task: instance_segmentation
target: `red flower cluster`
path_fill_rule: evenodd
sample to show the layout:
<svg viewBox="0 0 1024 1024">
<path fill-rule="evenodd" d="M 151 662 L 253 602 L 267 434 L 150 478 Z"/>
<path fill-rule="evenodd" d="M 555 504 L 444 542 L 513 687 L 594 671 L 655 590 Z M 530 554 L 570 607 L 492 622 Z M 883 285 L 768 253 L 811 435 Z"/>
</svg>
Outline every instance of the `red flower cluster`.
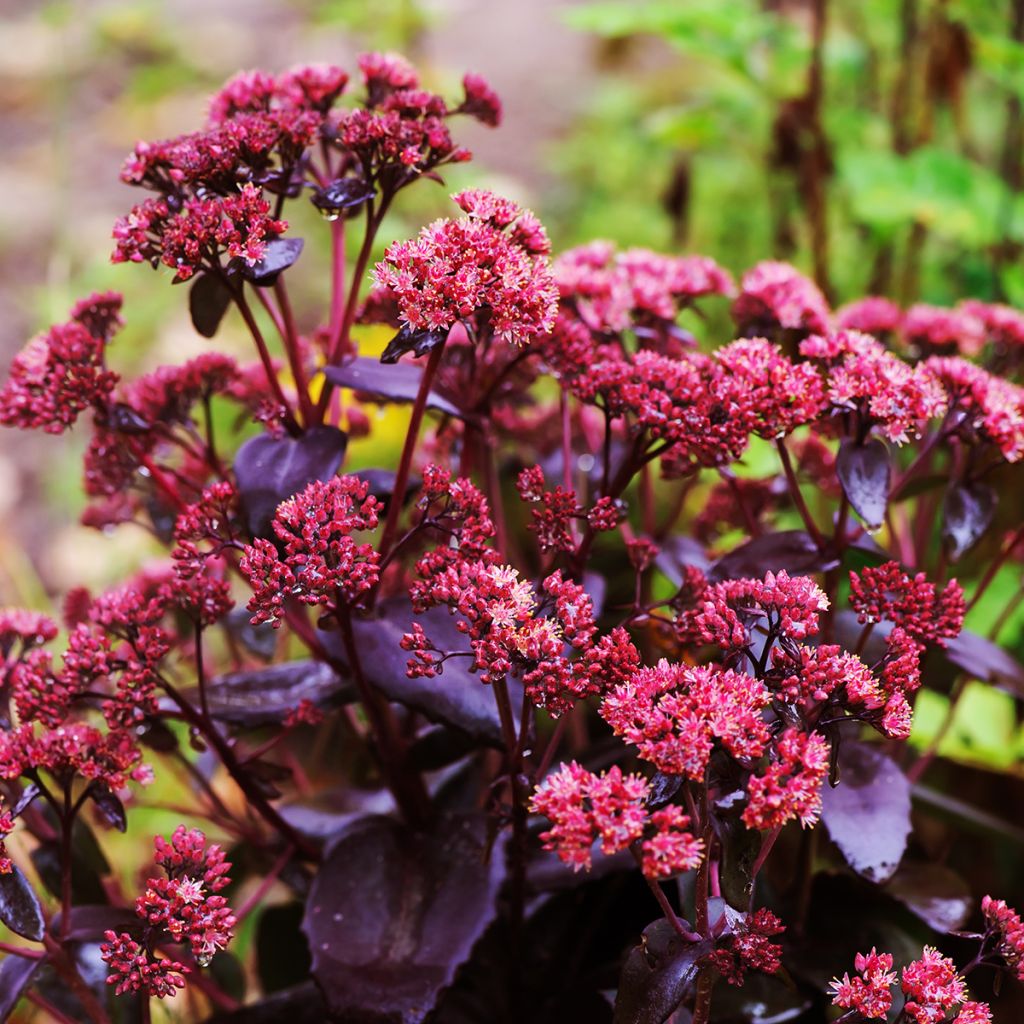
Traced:
<svg viewBox="0 0 1024 1024">
<path fill-rule="evenodd" d="M 819 333 L 828 329 L 829 311 L 825 298 L 815 284 L 786 263 L 771 261 L 763 261 L 743 275 L 739 295 L 733 304 L 732 315 L 744 336 L 775 334 L 780 330 Z"/>
<path fill-rule="evenodd" d="M 282 234 L 287 228 L 287 222 L 270 217 L 270 205 L 256 185 L 247 182 L 236 195 L 189 198 L 179 209 L 166 199 L 150 199 L 134 208 L 130 214 L 116 222 L 113 233 L 116 243 L 112 262 L 148 262 L 155 267 L 161 263 L 175 270 L 175 279 L 181 282 L 206 269 L 218 274 L 222 268 L 222 257 L 240 260 L 251 268 L 265 256 L 268 241 Z"/>
<path fill-rule="evenodd" d="M 49 617 L 41 613 L 19 608 L 0 608 L 0 655 L 4 660 L 5 669 L 33 647 L 49 642 L 57 636 L 58 630 L 57 624 Z M 10 660 L 13 652 L 15 658 Z"/>
<path fill-rule="evenodd" d="M 612 243 L 597 241 L 568 251 L 559 256 L 553 267 L 561 298 L 588 329 L 598 334 L 614 333 L 634 328 L 674 322 L 679 312 L 695 298 L 710 294 L 731 295 L 735 289 L 730 275 L 712 260 L 704 257 L 670 257 L 642 249 L 631 249 L 617 254 Z"/>
<path fill-rule="evenodd" d="M 101 956 L 111 969 L 107 982 L 116 986 L 116 993 L 140 991 L 149 996 L 165 997 L 184 987 L 184 977 L 191 969 L 181 962 L 154 956 L 153 947 L 162 931 L 175 944 L 186 945 L 200 966 L 206 966 L 217 951 L 225 948 L 232 938 L 235 918 L 223 896 L 217 895 L 228 883 L 227 873 L 231 867 L 219 845 L 211 844 L 207 849 L 204 834 L 178 826 L 169 843 L 160 836 L 155 838 L 156 862 L 166 872 L 166 877 L 148 879 L 146 892 L 136 900 L 135 913 L 145 924 L 144 943 L 136 942 L 129 933 L 105 932 L 106 942 L 101 945 Z"/>
<path fill-rule="evenodd" d="M 835 312 L 835 324 L 839 329 L 875 335 L 893 334 L 898 331 L 902 322 L 903 313 L 899 306 L 887 298 L 875 296 L 867 296 L 847 304 Z"/>
<path fill-rule="evenodd" d="M 575 491 L 556 487 L 554 491 L 546 491 L 543 471 L 538 465 L 521 471 L 517 481 L 517 489 L 523 501 L 541 506 L 531 510 L 532 521 L 530 529 L 536 534 L 541 551 L 573 551 L 578 541 L 573 537 L 571 525 L 574 520 L 586 521 L 594 531 L 609 531 L 615 529 L 623 517 L 623 510 L 609 497 L 602 497 L 590 510 L 580 505 Z"/>
<path fill-rule="evenodd" d="M 990 373 L 981 367 L 957 357 L 932 357 L 924 364 L 942 383 L 946 390 L 952 420 L 956 435 L 967 444 L 989 443 L 995 445 L 1007 462 L 1018 462 L 1024 454 L 1024 389 L 1003 378 Z"/>
<path fill-rule="evenodd" d="M 15 822 L 10 810 L 3 809 L 3 801 L 0 797 L 0 874 L 7 874 L 11 872 L 13 867 L 12 862 L 8 856 L 5 841 L 15 827 Z"/>
<path fill-rule="evenodd" d="M 455 220 L 439 220 L 423 229 L 416 240 L 392 243 L 375 272 L 378 283 L 391 289 L 397 298 L 402 321 L 415 331 L 436 331 L 450 329 L 456 322 L 486 313 L 490 331 L 511 343 L 523 344 L 552 330 L 557 294 L 545 254 L 550 250 L 545 233 L 531 213 L 489 192 L 468 190 L 453 197 L 468 216 Z"/>
<path fill-rule="evenodd" d="M 893 969 L 893 955 L 886 953 L 878 954 L 874 946 L 868 954 L 858 953 L 855 958 L 855 967 L 860 976 L 851 979 L 849 973 L 845 973 L 842 980 L 834 979 L 830 986 L 834 992 L 833 1005 L 858 1011 L 861 1015 L 870 1019 L 885 1019 L 892 1004 L 892 986 L 898 981 Z"/>
<path fill-rule="evenodd" d="M 238 565 L 255 591 L 248 605 L 254 623 L 270 622 L 279 627 L 287 599 L 294 598 L 305 604 L 333 608 L 340 603 L 350 603 L 377 584 L 379 555 L 370 543 L 356 543 L 351 534 L 377 527 L 380 502 L 369 494 L 369 484 L 353 476 L 344 476 L 310 483 L 303 491 L 280 504 L 271 525 L 282 547 L 281 554 L 273 543 L 259 537 L 246 549 Z"/>
<path fill-rule="evenodd" d="M 1024 926 L 1019 915 L 1002 900 L 995 900 L 986 894 L 982 901 L 982 909 L 986 922 L 988 933 L 996 939 L 998 953 L 1015 972 L 1018 980 L 1024 981 Z"/>
<path fill-rule="evenodd" d="M 702 779 L 716 740 L 736 759 L 749 760 L 763 756 L 770 736 L 760 712 L 771 703 L 771 695 L 762 682 L 745 674 L 712 666 L 673 665 L 662 659 L 655 668 L 640 668 L 628 681 L 614 688 L 602 701 L 600 712 L 616 734 L 637 748 L 638 754 L 666 774 L 686 775 L 694 779 Z"/>
<path fill-rule="evenodd" d="M 746 970 L 752 970 L 774 975 L 780 969 L 782 949 L 779 944 L 771 941 L 772 937 L 783 934 L 785 927 L 777 916 L 765 908 L 761 908 L 745 916 L 727 936 L 721 945 L 707 958 L 707 962 L 714 967 L 729 984 L 740 986 L 744 984 Z"/>
<path fill-rule="evenodd" d="M 982 322 L 964 308 L 952 309 L 923 304 L 912 305 L 903 316 L 901 326 L 904 343 L 920 353 L 961 353 L 972 356 L 977 355 L 985 344 L 985 330 Z"/>
<path fill-rule="evenodd" d="M 856 413 L 864 431 L 875 425 L 890 441 L 901 444 L 919 435 L 925 423 L 946 412 L 947 400 L 940 382 L 926 365 L 910 366 L 888 351 L 872 337 L 854 330 L 841 330 L 833 334 L 812 336 L 801 342 L 800 351 L 805 357 L 822 361 L 827 366 L 827 402 L 833 415 Z"/>
<path fill-rule="evenodd" d="M 821 788 L 829 769 L 830 747 L 827 741 L 817 733 L 804 733 L 792 728 L 782 733 L 774 745 L 777 759 L 760 775 L 753 775 L 748 782 L 748 802 L 742 817 L 748 828 L 762 830 L 778 829 L 789 820 L 798 819 L 803 827 L 816 824 L 821 812 Z"/>
<path fill-rule="evenodd" d="M 101 408 L 106 404 L 119 378 L 105 367 L 105 348 L 122 322 L 120 316 L 121 296 L 114 293 L 93 296 L 76 305 L 69 321 L 33 338 L 12 361 L 9 377 L 0 392 L 0 424 L 25 429 L 42 429 L 48 433 L 61 433 L 75 422 L 80 413 L 91 406 Z"/>
<path fill-rule="evenodd" d="M 923 572 L 912 577 L 902 571 L 898 563 L 891 561 L 880 566 L 850 573 L 851 594 L 850 605 L 858 614 L 858 620 L 861 624 L 886 619 L 902 629 L 905 634 L 921 644 L 933 642 L 942 646 L 961 632 L 966 607 L 962 589 L 955 579 L 950 581 L 941 590 L 929 581 Z"/>
<path fill-rule="evenodd" d="M 553 827 L 541 835 L 547 849 L 556 851 L 559 858 L 576 869 L 590 869 L 593 843 L 600 841 L 602 854 L 611 855 L 636 844 L 644 874 L 651 879 L 662 879 L 698 867 L 703 855 L 703 841 L 688 833 L 689 818 L 674 804 L 650 813 L 645 806 L 650 793 L 648 783 L 639 775 L 624 775 L 617 766 L 600 775 L 594 775 L 573 761 L 566 763 L 546 778 L 534 793 L 530 809 L 550 819 Z"/>
<path fill-rule="evenodd" d="M 906 998 L 904 1014 L 918 1024 L 939 1024 L 946 1019 L 947 1013 L 965 1000 L 967 990 L 963 980 L 957 973 L 954 961 L 942 955 L 935 947 L 925 946 L 920 959 L 903 968 L 901 986 Z"/>
<path fill-rule="evenodd" d="M 749 579 L 728 580 L 707 586 L 698 594 L 695 607 L 682 613 L 677 622 L 677 629 L 683 639 L 715 644 L 726 649 L 744 648 L 751 642 L 750 630 L 755 627 L 769 637 L 785 636 L 793 640 L 799 640 L 818 633 L 818 613 L 829 608 L 828 599 L 819 586 L 809 577 L 791 577 L 784 569 L 776 573 L 768 572 L 763 580 Z"/>
</svg>

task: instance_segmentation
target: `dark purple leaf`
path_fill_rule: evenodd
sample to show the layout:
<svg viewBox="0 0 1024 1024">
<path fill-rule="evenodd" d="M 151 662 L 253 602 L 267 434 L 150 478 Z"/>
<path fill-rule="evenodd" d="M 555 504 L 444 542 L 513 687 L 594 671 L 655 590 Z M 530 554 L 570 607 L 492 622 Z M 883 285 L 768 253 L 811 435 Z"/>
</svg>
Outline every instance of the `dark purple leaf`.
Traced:
<svg viewBox="0 0 1024 1024">
<path fill-rule="evenodd" d="M 10 872 L 0 874 L 0 919 L 10 930 L 23 937 L 35 941 L 42 941 L 45 929 L 45 925 L 40 904 L 29 882 L 17 866 L 13 866 Z"/>
<path fill-rule="evenodd" d="M 674 586 L 679 587 L 683 580 L 682 571 L 685 567 L 692 566 L 706 573 L 709 569 L 711 564 L 702 545 L 694 538 L 681 535 L 675 535 L 666 538 L 660 545 L 660 549 L 655 559 L 655 565 Z"/>
<path fill-rule="evenodd" d="M 487 857 L 487 826 L 481 817 L 441 820 L 433 834 L 418 833 L 390 818 L 370 817 L 351 825 L 334 844 L 320 868 L 310 892 L 303 926 L 313 957 L 313 974 L 325 995 L 330 1010 L 339 1020 L 376 1020 L 418 1024 L 430 1014 L 441 991 L 452 982 L 457 970 L 496 915 L 496 898 L 504 872 L 504 858 L 500 846 Z"/>
<path fill-rule="evenodd" d="M 340 703 L 348 686 L 330 666 L 310 658 L 217 676 L 207 683 L 207 699 L 211 714 L 218 720 L 234 725 L 249 727 L 280 724 L 287 713 L 295 708 L 300 701 L 307 700 L 322 708 Z"/>
<path fill-rule="evenodd" d="M 973 678 L 999 686 L 1020 697 L 1024 697 L 1024 667 L 1012 654 L 992 641 L 965 629 L 954 639 L 947 641 L 947 647 L 940 653 L 951 663 L 966 672 Z"/>
<path fill-rule="evenodd" d="M 713 582 L 731 579 L 761 578 L 769 571 L 776 572 L 783 569 L 792 575 L 797 575 L 818 572 L 833 568 L 839 564 L 832 552 L 821 552 L 810 535 L 803 531 L 795 530 L 772 533 L 754 538 L 714 562 L 709 569 L 708 578 Z"/>
<path fill-rule="evenodd" d="M 343 213 L 347 216 L 354 214 L 367 201 L 376 195 L 376 191 L 362 178 L 348 177 L 337 179 L 314 191 L 311 201 L 314 206 L 330 219 L 336 219 L 336 215 Z"/>
<path fill-rule="evenodd" d="M 264 434 L 248 440 L 238 451 L 234 465 L 234 472 L 248 529 L 253 537 L 272 537 L 271 522 L 278 505 L 316 480 L 327 481 L 336 474 L 341 464 L 347 445 L 347 434 L 331 425 L 311 428 L 297 438 Z"/>
<path fill-rule="evenodd" d="M 423 376 L 423 368 L 410 362 L 385 365 L 371 358 L 359 356 L 339 366 L 327 366 L 323 368 L 324 375 L 336 386 L 351 388 L 359 394 L 381 403 L 393 402 L 404 403 L 412 402 L 416 399 Z M 427 398 L 427 406 L 452 416 L 461 416 L 460 411 L 453 403 L 431 390 Z"/>
<path fill-rule="evenodd" d="M 807 1020 L 805 1015 L 811 1004 L 807 998 L 791 984 L 786 984 L 777 978 L 754 972 L 749 972 L 742 987 L 720 985 L 716 987 L 713 1001 L 716 1020 L 749 1024 L 783 1024 L 800 1019 Z"/>
<path fill-rule="evenodd" d="M 204 274 L 196 279 L 189 292 L 189 307 L 192 323 L 198 333 L 206 338 L 213 338 L 231 302 L 232 297 L 230 289 L 220 277 L 210 274 Z"/>
<path fill-rule="evenodd" d="M 266 623 L 254 625 L 251 621 L 251 614 L 245 608 L 235 608 L 222 620 L 222 624 L 235 641 L 239 643 L 250 653 L 264 661 L 268 661 L 274 656 L 280 635 L 278 631 Z"/>
<path fill-rule="evenodd" d="M 976 483 L 968 485 L 953 485 L 947 491 L 944 498 L 942 535 L 949 547 L 952 560 L 956 561 L 974 545 L 986 531 L 993 518 L 997 502 L 997 496 L 994 490 L 985 484 Z"/>
<path fill-rule="evenodd" d="M 324 1024 L 328 1019 L 327 1008 L 322 994 L 312 981 L 278 992 L 233 1011 L 219 1012 L 205 1020 L 205 1024 L 280 1024 L 283 1020 L 291 1024 Z"/>
<path fill-rule="evenodd" d="M 962 877 L 946 866 L 930 863 L 904 863 L 896 873 L 885 885 L 885 891 L 905 905 L 916 915 L 937 931 L 943 933 L 953 932 L 961 928 L 969 917 L 974 905 L 974 899 L 968 885 Z"/>
<path fill-rule="evenodd" d="M 462 730 L 449 728 L 443 725 L 433 725 L 422 732 L 409 748 L 407 763 L 410 769 L 418 771 L 434 771 L 452 764 L 475 750 L 477 746 L 476 741 Z"/>
<path fill-rule="evenodd" d="M 378 499 L 387 508 L 392 495 L 397 475 L 394 471 L 376 468 L 370 468 L 356 471 L 352 475 L 368 483 L 369 487 L 369 494 Z M 403 506 L 419 490 L 422 484 L 422 479 L 414 475 L 410 475 L 402 499 Z"/>
<path fill-rule="evenodd" d="M 107 415 L 110 429 L 119 433 L 131 435 L 139 435 L 148 433 L 152 428 L 153 424 L 140 413 L 127 404 L 118 402 L 114 404 L 110 409 Z"/>
<path fill-rule="evenodd" d="M 656 771 L 650 780 L 649 791 L 646 803 L 650 809 L 657 809 L 668 804 L 679 790 L 684 782 L 684 775 L 666 774 L 660 771 Z"/>
<path fill-rule="evenodd" d="M 142 927 L 143 923 L 131 907 L 116 907 L 103 904 L 73 906 L 71 910 L 69 929 L 67 933 L 68 940 L 78 942 L 95 942 L 102 941 L 106 930 L 134 933 Z M 60 912 L 54 917 L 53 930 L 59 932 L 61 923 Z"/>
<path fill-rule="evenodd" d="M 7 1021 L 41 964 L 41 960 L 7 954 L 0 963 L 0 1024 Z"/>
<path fill-rule="evenodd" d="M 841 745 L 839 757 L 839 785 L 833 789 L 826 784 L 822 792 L 823 804 L 822 820 L 853 871 L 876 883 L 884 882 L 895 873 L 905 850 L 911 827 L 910 816 L 911 806 L 909 782 L 894 762 L 875 745 L 846 739 Z"/>
<path fill-rule="evenodd" d="M 722 894 L 727 903 L 734 908 L 745 908 L 749 906 L 753 885 L 753 869 L 762 846 L 761 833 L 748 829 L 737 817 L 719 818 L 719 828 L 721 832 L 722 858 L 720 869 L 720 882 Z"/>
<path fill-rule="evenodd" d="M 554 852 L 539 850 L 529 858 L 527 865 L 527 884 L 532 893 L 547 893 L 569 891 L 617 873 L 636 872 L 637 868 L 636 862 L 629 850 L 621 850 L 614 854 L 595 858 L 591 869 L 586 872 L 577 872 L 570 869 Z"/>
<path fill-rule="evenodd" d="M 274 239 L 267 243 L 264 257 L 251 266 L 243 260 L 232 260 L 232 266 L 247 280 L 260 287 L 272 286 L 282 272 L 294 264 L 301 254 L 304 244 L 303 239 L 290 237 Z"/>
<path fill-rule="evenodd" d="M 837 472 L 844 491 L 852 507 L 869 529 L 879 528 L 884 521 L 891 481 L 891 465 L 887 448 L 881 440 L 873 439 L 862 445 L 849 441 L 842 442 L 837 459 Z"/>
<path fill-rule="evenodd" d="M 105 783 L 93 783 L 89 792 L 90 798 L 103 818 L 112 828 L 122 833 L 126 832 L 127 824 L 125 809 L 122 802 L 112 790 Z"/>
<path fill-rule="evenodd" d="M 301 928 L 304 909 L 302 902 L 293 901 L 268 907 L 260 913 L 256 926 L 255 946 L 256 950 L 257 972 L 263 993 L 268 994 L 287 989 L 309 978 L 311 959 L 307 942 Z"/>
<path fill-rule="evenodd" d="M 401 328 L 392 340 L 388 344 L 380 357 L 380 362 L 386 364 L 394 364 L 406 353 L 411 352 L 418 357 L 426 354 L 439 346 L 444 344 L 449 334 L 449 329 L 433 330 L 415 330 L 406 325 Z"/>
<path fill-rule="evenodd" d="M 443 651 L 469 651 L 464 634 L 458 631 L 455 618 L 444 608 L 431 609 L 422 614 L 414 614 L 408 601 L 396 599 L 382 603 L 374 618 L 353 620 L 353 625 L 362 666 L 368 680 L 390 700 L 418 711 L 431 721 L 454 726 L 480 742 L 500 747 L 502 742 L 500 721 L 492 690 L 469 670 L 471 658 L 461 656 L 446 660 L 442 676 L 434 679 L 409 679 L 405 673 L 409 656 L 399 645 L 403 634 L 409 631 L 414 620 L 421 623 L 428 637 Z M 513 707 L 518 715 L 522 690 L 518 683 L 509 682 Z M 332 634 L 323 634 L 323 642 L 331 648 L 338 649 Z"/>
<path fill-rule="evenodd" d="M 665 919 L 659 919 L 644 929 L 642 942 L 630 952 L 623 967 L 615 1002 L 613 1024 L 662 1024 L 676 1009 L 694 987 L 699 971 L 699 961 L 712 950 L 711 941 L 686 942 Z"/>
<path fill-rule="evenodd" d="M 41 793 L 41 789 L 39 785 L 33 782 L 29 782 L 23 789 L 11 811 L 12 816 L 16 818 L 20 816 L 23 812 Z"/>
</svg>

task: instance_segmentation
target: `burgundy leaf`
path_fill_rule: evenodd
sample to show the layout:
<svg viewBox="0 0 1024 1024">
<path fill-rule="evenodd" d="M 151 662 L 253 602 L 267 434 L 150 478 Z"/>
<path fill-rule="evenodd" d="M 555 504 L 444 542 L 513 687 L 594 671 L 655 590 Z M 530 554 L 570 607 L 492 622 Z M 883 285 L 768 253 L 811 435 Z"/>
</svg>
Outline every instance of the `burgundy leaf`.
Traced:
<svg viewBox="0 0 1024 1024">
<path fill-rule="evenodd" d="M 193 325 L 198 333 L 206 338 L 213 338 L 231 302 L 231 291 L 220 277 L 210 274 L 204 274 L 196 279 L 189 292 L 189 309 Z"/>
<path fill-rule="evenodd" d="M 683 581 L 682 571 L 685 567 L 692 566 L 703 572 L 707 572 L 711 564 L 702 545 L 694 538 L 681 535 L 667 537 L 660 545 L 660 549 L 655 559 L 655 565 L 674 586 L 679 587 Z"/>
<path fill-rule="evenodd" d="M 869 529 L 879 528 L 884 521 L 891 481 L 891 465 L 887 448 L 882 441 L 875 439 L 863 444 L 847 441 L 842 442 L 837 459 L 837 473 L 845 494 L 854 510 Z"/>
<path fill-rule="evenodd" d="M 708 576 L 712 582 L 730 579 L 761 578 L 769 571 L 785 570 L 792 575 L 798 575 L 823 571 L 833 568 L 840 563 L 831 552 L 821 552 L 808 533 L 796 530 L 768 534 L 752 539 L 719 559 L 711 565 Z"/>
<path fill-rule="evenodd" d="M 311 198 L 311 203 L 329 219 L 336 219 L 339 214 L 343 213 L 347 216 L 353 216 L 365 202 L 376 195 L 376 190 L 361 177 L 346 177 L 336 179 L 323 187 L 316 189 Z"/>
<path fill-rule="evenodd" d="M 974 900 L 969 887 L 962 877 L 948 867 L 931 863 L 905 863 L 885 885 L 885 891 L 905 905 L 916 915 L 937 931 L 943 933 L 953 932 L 961 928 L 969 917 L 974 905 Z"/>
<path fill-rule="evenodd" d="M 878 884 L 888 879 L 896 872 L 905 849 L 911 828 L 910 784 L 896 764 L 875 745 L 846 739 L 841 745 L 839 757 L 839 784 L 834 789 L 826 785 L 823 791 L 823 822 L 853 871 Z"/>
<path fill-rule="evenodd" d="M 23 937 L 37 942 L 42 941 L 45 929 L 45 925 L 39 900 L 25 876 L 17 866 L 13 866 L 10 872 L 0 874 L 0 919 L 10 930 Z"/>
<path fill-rule="evenodd" d="M 236 1010 L 219 1012 L 205 1020 L 205 1024 L 280 1024 L 284 1020 L 290 1024 L 324 1024 L 328 1019 L 327 1011 L 323 996 L 314 983 L 308 982 L 275 993 Z"/>
<path fill-rule="evenodd" d="M 103 818 L 112 828 L 122 833 L 126 832 L 127 824 L 125 809 L 119 797 L 104 783 L 93 783 L 88 795 Z"/>
<path fill-rule="evenodd" d="M 243 260 L 232 261 L 232 266 L 247 280 L 260 287 L 273 285 L 281 273 L 297 261 L 302 252 L 304 244 L 303 239 L 290 237 L 274 239 L 267 242 L 264 257 L 250 266 Z"/>
<path fill-rule="evenodd" d="M 16 818 L 21 815 L 26 808 L 40 795 L 42 791 L 39 785 L 33 782 L 29 782 L 23 789 L 11 811 L 12 816 Z"/>
<path fill-rule="evenodd" d="M 482 818 L 450 818 L 440 821 L 434 833 L 417 833 L 397 821 L 382 817 L 362 818 L 343 833 L 327 855 L 311 888 L 303 927 L 313 956 L 313 974 L 325 995 L 330 1011 L 340 1020 L 418 1023 L 425 1019 L 496 914 L 496 899 L 505 869 L 500 845 L 487 855 L 486 824 Z"/>
<path fill-rule="evenodd" d="M 270 525 L 278 505 L 316 480 L 327 481 L 336 474 L 341 464 L 347 445 L 347 435 L 335 426 L 318 426 L 310 429 L 297 438 L 263 434 L 246 441 L 236 455 L 234 470 L 242 507 L 250 534 L 255 537 L 272 537 Z"/>
<path fill-rule="evenodd" d="M 714 994 L 715 1020 L 742 1022 L 746 1024 L 783 1024 L 787 1022 L 808 1019 L 805 1015 L 812 1003 L 791 983 L 787 984 L 775 977 L 751 972 L 747 976 L 742 987 L 718 985 Z"/>
<path fill-rule="evenodd" d="M 7 1021 L 34 975 L 41 965 L 41 960 L 10 954 L 5 956 L 0 964 L 0 1024 Z"/>
<path fill-rule="evenodd" d="M 418 711 L 431 721 L 456 727 L 480 742 L 500 747 L 502 740 L 500 721 L 492 690 L 468 669 L 472 659 L 463 656 L 447 659 L 441 677 L 411 679 L 405 674 L 409 656 L 399 645 L 403 634 L 410 631 L 413 621 L 419 621 L 428 635 L 441 650 L 469 651 L 465 635 L 456 628 L 456 621 L 445 608 L 430 609 L 421 614 L 414 614 L 407 599 L 395 599 L 381 603 L 374 618 L 353 620 L 353 625 L 363 670 L 369 681 L 390 700 Z M 509 685 L 513 708 L 518 709 L 521 703 L 522 686 L 510 680 Z M 339 649 L 334 634 L 324 633 L 321 640 L 330 649 Z"/>
<path fill-rule="evenodd" d="M 301 700 L 308 700 L 321 708 L 341 702 L 348 685 L 326 664 L 310 658 L 217 676 L 207 683 L 207 699 L 211 714 L 219 720 L 234 725 L 249 727 L 280 724 L 287 713 L 295 708 Z"/>
<path fill-rule="evenodd" d="M 103 904 L 86 904 L 72 907 L 67 935 L 68 940 L 78 942 L 91 942 L 102 941 L 106 930 L 112 930 L 118 932 L 132 932 L 142 926 L 142 922 L 131 907 L 116 907 Z M 59 932 L 62 923 L 60 912 L 54 917 L 53 930 Z"/>
<path fill-rule="evenodd" d="M 324 376 L 337 386 L 350 388 L 359 394 L 381 403 L 391 402 L 406 403 L 416 400 L 423 374 L 423 368 L 415 364 L 406 362 L 387 365 L 369 357 L 359 356 L 339 366 L 327 366 L 323 368 Z M 452 416 L 460 416 L 460 411 L 455 405 L 431 390 L 427 398 L 427 406 Z"/>
<path fill-rule="evenodd" d="M 997 685 L 1020 697 L 1024 697 L 1024 666 L 1009 652 L 992 641 L 968 630 L 963 630 L 957 637 L 949 641 L 941 656 L 976 679 Z"/>
<path fill-rule="evenodd" d="M 953 485 L 947 490 L 943 504 L 943 518 L 942 535 L 949 547 L 952 560 L 956 561 L 974 545 L 986 531 L 993 518 L 997 502 L 997 495 L 992 488 L 984 484 L 976 483 L 968 485 Z"/>
<path fill-rule="evenodd" d="M 380 358 L 380 362 L 386 364 L 394 364 L 406 353 L 411 352 L 418 357 L 426 354 L 439 346 L 444 344 L 449 334 L 449 329 L 435 330 L 414 330 L 405 324 L 386 347 Z"/>
<path fill-rule="evenodd" d="M 630 952 L 623 967 L 615 1002 L 613 1024 L 662 1024 L 676 1009 L 694 987 L 699 971 L 699 961 L 711 951 L 711 941 L 686 942 L 665 919 L 659 919 L 644 929 L 642 942 Z"/>
</svg>

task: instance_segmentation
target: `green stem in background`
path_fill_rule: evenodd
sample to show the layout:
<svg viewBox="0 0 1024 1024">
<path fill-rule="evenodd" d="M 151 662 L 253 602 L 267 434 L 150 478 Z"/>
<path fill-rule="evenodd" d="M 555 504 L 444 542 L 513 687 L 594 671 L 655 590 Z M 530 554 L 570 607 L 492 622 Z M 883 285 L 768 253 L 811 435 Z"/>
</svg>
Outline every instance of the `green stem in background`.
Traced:
<svg viewBox="0 0 1024 1024">
<path fill-rule="evenodd" d="M 387 558 L 394 541 L 403 504 L 403 497 L 407 487 L 419 433 L 432 383 L 441 359 L 445 347 L 443 343 L 431 350 L 413 406 L 402 452 L 398 466 L 384 530 L 378 550 L 382 559 Z"/>
</svg>

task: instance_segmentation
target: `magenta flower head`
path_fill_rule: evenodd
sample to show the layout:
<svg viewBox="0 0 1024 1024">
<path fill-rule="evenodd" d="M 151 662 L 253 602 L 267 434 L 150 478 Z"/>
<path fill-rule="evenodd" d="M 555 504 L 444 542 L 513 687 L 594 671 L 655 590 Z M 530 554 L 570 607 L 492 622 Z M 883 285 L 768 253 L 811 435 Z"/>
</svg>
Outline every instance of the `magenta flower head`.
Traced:
<svg viewBox="0 0 1024 1024">
<path fill-rule="evenodd" d="M 546 255 L 550 247 L 545 231 L 534 216 L 511 201 L 484 190 L 468 190 L 452 197 L 467 215 L 456 220 L 438 220 L 423 229 L 415 240 L 392 243 L 375 272 L 376 281 L 396 294 L 401 318 L 409 332 L 445 332 L 461 320 L 475 334 L 485 330 L 514 344 L 525 344 L 553 329 L 558 293 Z"/>
</svg>

